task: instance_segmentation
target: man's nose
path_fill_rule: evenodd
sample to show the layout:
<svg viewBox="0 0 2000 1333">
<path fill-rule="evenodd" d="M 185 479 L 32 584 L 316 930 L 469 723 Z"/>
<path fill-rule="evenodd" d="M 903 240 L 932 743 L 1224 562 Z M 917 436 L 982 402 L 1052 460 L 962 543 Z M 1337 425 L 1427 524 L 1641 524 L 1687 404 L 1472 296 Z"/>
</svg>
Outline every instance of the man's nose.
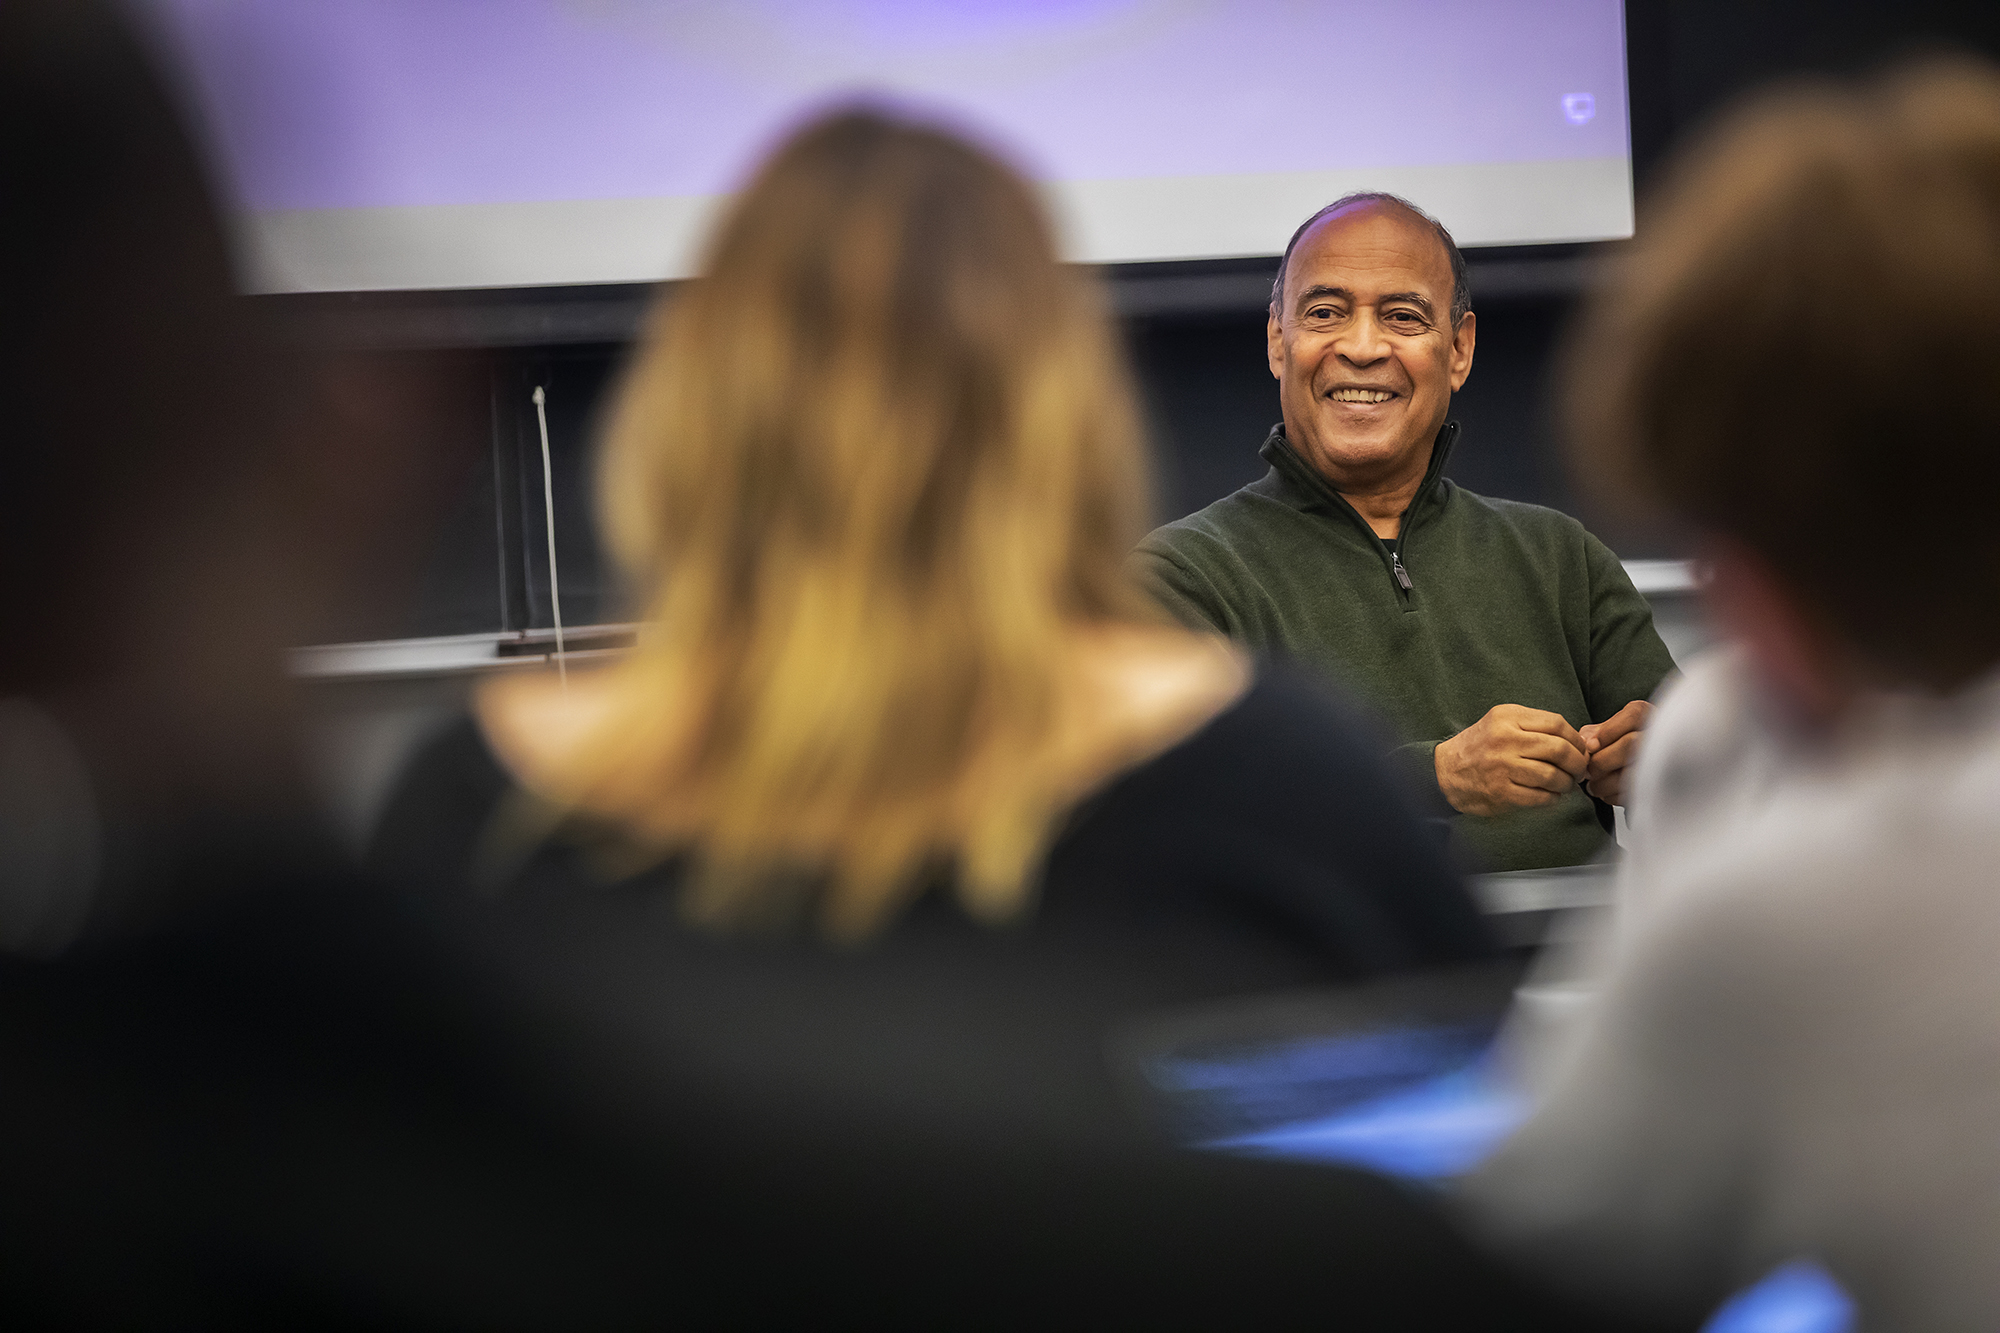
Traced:
<svg viewBox="0 0 2000 1333">
<path fill-rule="evenodd" d="M 1389 353 L 1388 341 L 1384 330 L 1372 309 L 1359 310 L 1343 332 L 1334 349 L 1341 358 L 1357 366 L 1368 366 L 1383 360 Z"/>
</svg>

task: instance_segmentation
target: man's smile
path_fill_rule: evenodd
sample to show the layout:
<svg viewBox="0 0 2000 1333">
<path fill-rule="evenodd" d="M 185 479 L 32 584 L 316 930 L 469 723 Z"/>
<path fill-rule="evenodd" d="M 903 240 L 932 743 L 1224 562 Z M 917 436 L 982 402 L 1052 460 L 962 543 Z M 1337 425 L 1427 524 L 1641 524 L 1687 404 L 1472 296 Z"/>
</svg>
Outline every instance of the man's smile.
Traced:
<svg viewBox="0 0 2000 1333">
<path fill-rule="evenodd" d="M 1400 396 L 1397 392 L 1384 388 L 1355 386 L 1332 388 L 1325 395 L 1328 400 L 1342 403 L 1363 404 L 1380 404 Z"/>
</svg>

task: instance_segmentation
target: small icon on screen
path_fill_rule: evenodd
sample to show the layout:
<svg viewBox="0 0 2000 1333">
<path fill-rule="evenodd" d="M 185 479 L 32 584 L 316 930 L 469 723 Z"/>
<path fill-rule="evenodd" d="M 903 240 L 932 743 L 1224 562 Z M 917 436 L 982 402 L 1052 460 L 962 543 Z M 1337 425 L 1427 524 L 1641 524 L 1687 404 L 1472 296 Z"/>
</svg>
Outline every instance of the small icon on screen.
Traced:
<svg viewBox="0 0 2000 1333">
<path fill-rule="evenodd" d="M 1562 101 L 1563 112 L 1567 120 L 1574 125 L 1582 125 L 1593 119 L 1595 112 L 1595 100 L 1593 94 L 1586 92 L 1564 94 Z"/>
</svg>

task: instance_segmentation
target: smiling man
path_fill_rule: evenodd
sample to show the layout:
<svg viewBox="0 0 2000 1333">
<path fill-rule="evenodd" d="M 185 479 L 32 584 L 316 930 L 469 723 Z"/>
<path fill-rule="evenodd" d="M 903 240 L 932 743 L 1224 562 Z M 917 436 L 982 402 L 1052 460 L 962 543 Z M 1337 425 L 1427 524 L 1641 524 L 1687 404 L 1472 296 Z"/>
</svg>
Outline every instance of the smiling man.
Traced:
<svg viewBox="0 0 2000 1333">
<path fill-rule="evenodd" d="M 1476 330 L 1462 257 L 1445 228 L 1405 200 L 1376 193 L 1346 196 L 1308 219 L 1292 237 L 1273 288 L 1266 343 L 1284 414 L 1260 450 L 1271 469 L 1261 480 L 1146 537 L 1134 557 L 1140 575 L 1179 618 L 1328 673 L 1371 702 L 1400 734 L 1398 757 L 1454 810 L 1454 840 L 1476 865 L 1495 870 L 1576 864 L 1600 855 L 1656 690 L 1674 664 L 1616 556 L 1572 518 L 1543 507 L 1473 495 L 1442 475 L 1459 430 L 1446 413 L 1472 367 Z"/>
</svg>

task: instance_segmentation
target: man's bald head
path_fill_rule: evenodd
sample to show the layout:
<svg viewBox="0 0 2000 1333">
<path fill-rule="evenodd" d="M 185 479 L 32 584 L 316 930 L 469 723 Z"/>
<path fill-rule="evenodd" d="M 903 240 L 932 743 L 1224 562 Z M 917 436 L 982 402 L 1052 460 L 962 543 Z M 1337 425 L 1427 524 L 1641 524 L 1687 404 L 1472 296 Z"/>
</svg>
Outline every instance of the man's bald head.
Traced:
<svg viewBox="0 0 2000 1333">
<path fill-rule="evenodd" d="M 1464 257 L 1448 230 L 1435 218 L 1406 199 L 1386 192 L 1363 191 L 1346 194 L 1320 209 L 1301 223 L 1287 243 L 1274 281 L 1270 306 L 1274 312 L 1282 308 L 1285 284 L 1293 253 L 1303 237 L 1320 221 L 1341 212 L 1364 207 L 1393 207 L 1404 211 L 1423 222 L 1435 233 L 1451 271 L 1452 293 L 1449 317 L 1454 327 L 1472 307 Z"/>
</svg>

